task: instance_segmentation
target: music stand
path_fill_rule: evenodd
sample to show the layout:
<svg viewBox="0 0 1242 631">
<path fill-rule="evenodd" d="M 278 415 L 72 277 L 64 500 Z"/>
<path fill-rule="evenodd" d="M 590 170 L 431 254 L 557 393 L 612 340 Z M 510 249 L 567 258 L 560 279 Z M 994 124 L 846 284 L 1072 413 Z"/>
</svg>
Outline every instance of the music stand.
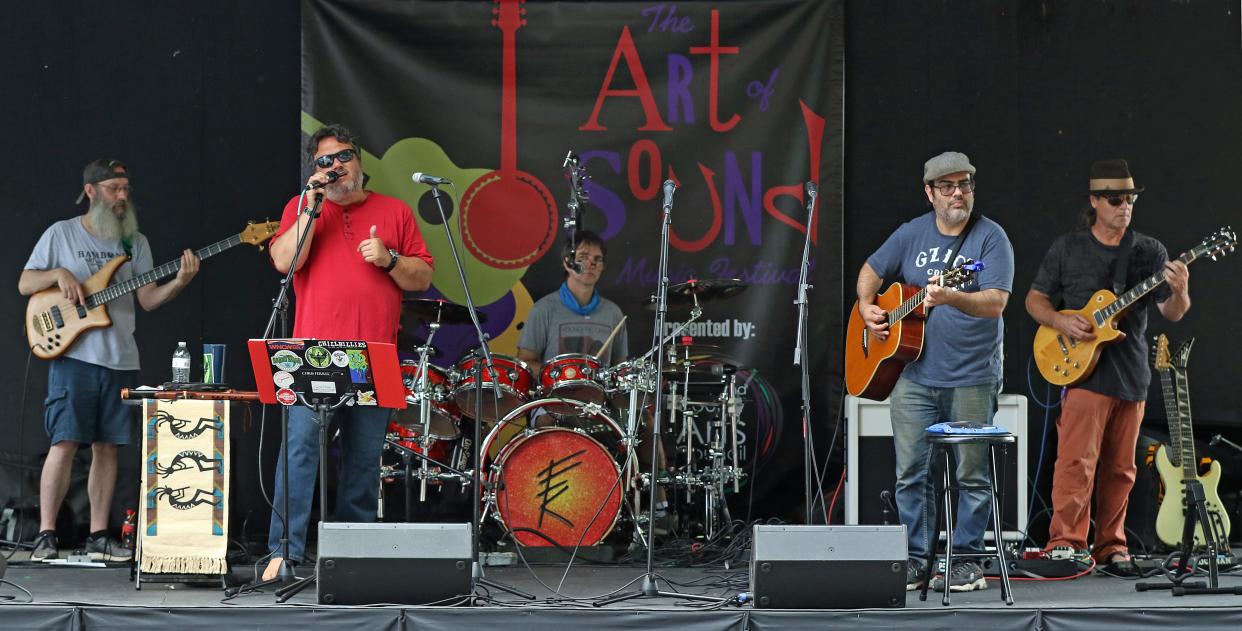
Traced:
<svg viewBox="0 0 1242 631">
<path fill-rule="evenodd" d="M 299 403 L 315 411 L 319 432 L 319 491 L 321 523 L 327 512 L 327 431 L 332 413 L 343 405 L 365 405 L 399 409 L 407 407 L 395 344 L 375 342 L 302 339 L 250 339 L 248 344 L 260 402 L 290 406 Z M 275 592 L 278 604 L 284 602 L 316 580 L 317 574 L 313 571 L 310 575 L 282 587 Z M 286 538 L 290 527 L 286 519 Z"/>
</svg>

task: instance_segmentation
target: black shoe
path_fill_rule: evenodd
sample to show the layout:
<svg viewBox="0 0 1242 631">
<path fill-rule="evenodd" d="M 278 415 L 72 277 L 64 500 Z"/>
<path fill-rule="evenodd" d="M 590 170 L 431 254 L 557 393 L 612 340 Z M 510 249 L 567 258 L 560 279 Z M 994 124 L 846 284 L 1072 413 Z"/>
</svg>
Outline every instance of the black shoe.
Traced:
<svg viewBox="0 0 1242 631">
<path fill-rule="evenodd" d="M 87 540 L 86 551 L 92 561 L 128 562 L 133 558 L 133 550 L 124 547 L 117 539 L 108 536 L 106 532 L 91 533 Z"/>
<path fill-rule="evenodd" d="M 34 542 L 34 547 L 30 559 L 32 561 L 42 561 L 48 559 L 55 559 L 59 558 L 58 551 L 58 544 L 54 530 L 47 530 L 39 532 Z"/>
<path fill-rule="evenodd" d="M 981 566 L 973 560 L 968 559 L 959 561 L 955 559 L 949 573 L 948 587 L 951 592 L 962 592 L 986 589 L 987 583 Z M 932 589 L 938 592 L 943 592 L 945 588 L 945 580 L 943 576 L 937 576 L 932 583 Z"/>
<path fill-rule="evenodd" d="M 912 591 L 920 589 L 924 583 L 924 578 L 925 568 L 922 563 L 911 558 L 908 562 L 907 570 L 906 591 Z"/>
</svg>

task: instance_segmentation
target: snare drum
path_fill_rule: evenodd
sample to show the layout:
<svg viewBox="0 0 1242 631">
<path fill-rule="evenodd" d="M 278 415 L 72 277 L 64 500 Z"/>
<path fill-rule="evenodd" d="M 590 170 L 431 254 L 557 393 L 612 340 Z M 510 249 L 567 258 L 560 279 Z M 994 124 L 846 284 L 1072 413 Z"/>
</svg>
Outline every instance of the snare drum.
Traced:
<svg viewBox="0 0 1242 631">
<path fill-rule="evenodd" d="M 459 409 L 468 414 L 474 412 L 476 391 L 481 390 L 482 402 L 479 419 L 488 424 L 496 422 L 530 399 L 529 393 L 532 388 L 534 379 L 526 364 L 520 360 L 510 356 L 493 353 L 491 357 L 495 368 L 495 373 L 488 369 L 484 357 L 473 354 L 469 354 L 458 361 L 456 368 L 459 379 L 453 389 L 453 396 Z M 495 399 L 493 385 L 499 386 L 500 400 Z M 480 373 L 475 375 L 476 366 Z"/>
<path fill-rule="evenodd" d="M 569 399 L 586 403 L 604 404 L 605 396 L 605 389 L 601 376 L 601 362 L 592 355 L 582 354 L 560 354 L 544 364 L 541 374 L 541 393 L 544 397 Z M 572 413 L 576 410 L 554 405 L 549 407 L 550 411 L 561 414 Z"/>
<path fill-rule="evenodd" d="M 619 517 L 624 485 L 621 481 L 621 471 L 612 449 L 624 449 L 620 427 L 602 411 L 592 419 L 609 429 L 604 443 L 579 430 L 555 427 L 524 431 L 506 444 L 488 469 L 488 480 L 497 490 L 489 502 L 493 504 L 498 518 L 521 545 L 544 547 L 559 545 L 567 548 L 597 545 L 612 531 Z M 517 408 L 491 431 L 483 446 L 484 454 L 509 422 L 533 409 L 569 403 L 556 398 L 531 402 Z"/>
<path fill-rule="evenodd" d="M 453 380 L 451 372 L 431 364 L 427 364 L 427 398 L 430 409 L 428 435 L 441 440 L 452 440 L 460 436 L 459 422 L 460 418 L 460 411 L 450 395 Z M 422 397 L 418 393 L 420 378 L 418 361 L 406 360 L 401 362 L 402 379 L 406 389 L 407 408 L 395 411 L 394 422 L 401 426 L 414 429 L 421 425 L 419 404 Z"/>
</svg>

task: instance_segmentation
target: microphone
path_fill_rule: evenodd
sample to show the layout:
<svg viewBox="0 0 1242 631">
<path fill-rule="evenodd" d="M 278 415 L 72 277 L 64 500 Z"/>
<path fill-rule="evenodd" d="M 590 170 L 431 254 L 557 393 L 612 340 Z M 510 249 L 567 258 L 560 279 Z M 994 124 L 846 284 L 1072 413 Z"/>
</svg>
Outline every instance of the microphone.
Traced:
<svg viewBox="0 0 1242 631">
<path fill-rule="evenodd" d="M 415 182 L 433 186 L 443 184 L 452 184 L 451 180 L 441 177 L 427 174 L 420 172 L 414 172 L 411 179 Z"/>
<path fill-rule="evenodd" d="M 335 171 L 329 171 L 325 173 L 326 181 L 316 182 L 307 185 L 305 190 L 312 190 L 322 188 L 335 181 L 341 177 L 341 174 Z"/>
<path fill-rule="evenodd" d="M 806 190 L 809 196 L 814 197 L 817 195 L 817 187 L 814 181 L 806 181 Z"/>
<path fill-rule="evenodd" d="M 677 186 L 673 180 L 669 179 L 663 183 L 664 200 L 663 204 L 665 208 L 671 208 L 673 201 L 673 196 Z"/>
<path fill-rule="evenodd" d="M 572 255 L 566 256 L 564 260 L 567 266 L 571 268 L 575 273 L 579 274 L 583 274 L 583 267 L 575 258 L 576 254 L 570 254 Z"/>
</svg>

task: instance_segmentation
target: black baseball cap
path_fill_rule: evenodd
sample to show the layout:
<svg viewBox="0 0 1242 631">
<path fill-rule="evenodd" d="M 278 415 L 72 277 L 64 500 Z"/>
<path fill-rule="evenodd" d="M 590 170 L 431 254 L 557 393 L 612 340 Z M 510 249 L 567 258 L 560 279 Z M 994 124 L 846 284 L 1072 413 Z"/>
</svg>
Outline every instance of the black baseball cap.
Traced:
<svg viewBox="0 0 1242 631">
<path fill-rule="evenodd" d="M 126 165 L 118 160 L 101 158 L 88 163 L 83 170 L 83 184 L 92 184 L 120 177 L 130 178 L 130 171 Z M 79 195 L 75 203 L 80 204 L 85 197 L 85 189 Z"/>
</svg>

